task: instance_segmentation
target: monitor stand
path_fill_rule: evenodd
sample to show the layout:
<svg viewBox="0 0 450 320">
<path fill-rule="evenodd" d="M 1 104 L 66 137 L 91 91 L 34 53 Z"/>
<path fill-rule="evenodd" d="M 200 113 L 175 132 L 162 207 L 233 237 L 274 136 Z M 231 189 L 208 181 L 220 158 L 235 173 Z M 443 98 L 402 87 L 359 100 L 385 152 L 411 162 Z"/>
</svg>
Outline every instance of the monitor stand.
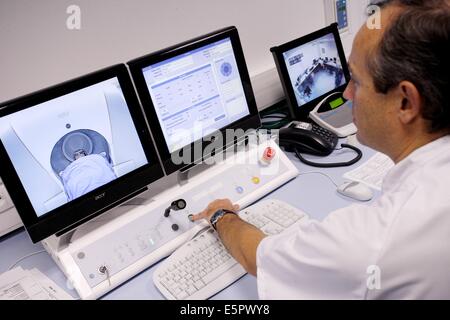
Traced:
<svg viewBox="0 0 450 320">
<path fill-rule="evenodd" d="M 297 169 L 273 140 L 248 145 L 234 153 L 228 152 L 226 158 L 208 166 L 199 166 L 190 170 L 187 183 L 180 185 L 175 176 L 169 176 L 149 186 L 149 190 L 143 201 L 137 205 L 132 205 L 128 202 L 123 205 L 113 209 L 80 227 L 71 236 L 51 237 L 43 241 L 43 245 L 67 277 L 70 284 L 75 288 L 82 299 L 94 299 L 100 297 L 170 254 L 208 225 L 207 221 L 190 222 L 188 215 L 200 212 L 212 201 L 219 198 L 228 198 L 242 208 L 251 204 L 298 175 Z M 181 199 L 186 200 L 186 207 L 176 211 L 172 210 L 166 218 L 164 214 L 166 210 L 174 201 Z M 270 163 L 260 162 L 260 156 L 267 147 L 272 147 L 276 155 Z M 177 231 L 172 228 L 173 224 L 178 226 Z"/>
</svg>

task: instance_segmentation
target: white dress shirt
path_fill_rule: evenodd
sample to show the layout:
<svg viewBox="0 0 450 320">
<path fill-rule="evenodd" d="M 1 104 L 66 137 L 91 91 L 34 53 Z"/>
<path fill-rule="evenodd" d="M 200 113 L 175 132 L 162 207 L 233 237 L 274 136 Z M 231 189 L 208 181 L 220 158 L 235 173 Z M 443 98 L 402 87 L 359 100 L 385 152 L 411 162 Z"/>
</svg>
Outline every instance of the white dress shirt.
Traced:
<svg viewBox="0 0 450 320">
<path fill-rule="evenodd" d="M 382 195 L 369 205 L 354 205 L 332 212 L 321 222 L 312 219 L 303 221 L 299 226 L 283 234 L 264 238 L 257 249 L 257 275 L 258 291 L 260 299 L 450 299 L 450 136 L 445 136 L 416 150 L 390 170 L 383 182 Z"/>
</svg>

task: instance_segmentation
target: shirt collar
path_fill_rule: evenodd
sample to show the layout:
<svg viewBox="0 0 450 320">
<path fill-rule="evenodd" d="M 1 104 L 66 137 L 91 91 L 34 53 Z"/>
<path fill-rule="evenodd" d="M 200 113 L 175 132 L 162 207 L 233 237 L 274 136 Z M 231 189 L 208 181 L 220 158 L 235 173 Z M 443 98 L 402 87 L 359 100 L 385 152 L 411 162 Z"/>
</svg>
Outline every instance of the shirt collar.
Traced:
<svg viewBox="0 0 450 320">
<path fill-rule="evenodd" d="M 450 151 L 450 135 L 446 135 L 431 142 L 415 150 L 393 167 L 386 176 L 383 181 L 383 191 L 388 191 L 394 189 L 405 181 L 410 174 L 418 168 L 423 166 L 434 158 L 440 153 L 444 147 L 446 151 Z"/>
</svg>

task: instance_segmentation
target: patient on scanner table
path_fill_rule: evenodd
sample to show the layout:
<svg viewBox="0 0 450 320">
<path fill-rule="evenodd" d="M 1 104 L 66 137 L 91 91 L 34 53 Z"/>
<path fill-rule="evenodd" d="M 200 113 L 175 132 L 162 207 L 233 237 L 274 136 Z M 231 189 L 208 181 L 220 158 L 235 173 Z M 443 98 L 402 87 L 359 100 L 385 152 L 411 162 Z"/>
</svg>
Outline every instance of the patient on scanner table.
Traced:
<svg viewBox="0 0 450 320">
<path fill-rule="evenodd" d="M 116 177 L 111 165 L 106 158 L 106 153 L 102 152 L 99 154 L 87 154 L 85 150 L 80 149 L 74 152 L 74 161 L 67 166 L 64 170 L 59 173 L 61 178 L 69 201 L 87 193 L 117 178 Z"/>
</svg>

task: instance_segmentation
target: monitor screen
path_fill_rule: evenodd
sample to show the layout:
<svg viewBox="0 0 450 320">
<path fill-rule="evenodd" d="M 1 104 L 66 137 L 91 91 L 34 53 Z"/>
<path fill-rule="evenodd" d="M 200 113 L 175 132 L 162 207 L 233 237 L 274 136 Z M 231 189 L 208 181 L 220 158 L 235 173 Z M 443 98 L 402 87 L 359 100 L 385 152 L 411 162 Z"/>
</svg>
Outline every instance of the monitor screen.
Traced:
<svg viewBox="0 0 450 320">
<path fill-rule="evenodd" d="M 333 34 L 328 34 L 320 38 L 283 53 L 284 60 L 288 70 L 291 85 L 293 86 L 298 108 L 309 102 L 341 86 L 346 82 Z"/>
<path fill-rule="evenodd" d="M 225 128 L 238 127 L 253 117 L 253 127 L 259 127 L 259 119 L 255 120 L 257 116 L 256 106 L 238 36 L 235 28 L 228 28 L 130 62 L 130 68 L 149 120 L 153 134 L 162 138 L 156 140 L 161 142 L 161 149 L 166 150 L 164 158 L 180 149 L 191 146 L 195 142 Z"/>
<path fill-rule="evenodd" d="M 190 51 L 172 58 L 151 65 L 143 69 L 143 74 L 159 120 L 168 149 L 172 152 L 192 143 L 196 137 L 203 137 L 249 115 L 249 110 L 231 42 L 230 38 L 226 38 Z"/>
<path fill-rule="evenodd" d="M 131 88 L 127 71 L 123 64 L 108 70 L 84 77 L 24 98 L 4 104 L 0 112 L 0 140 L 5 153 L 0 157 L 9 163 L 11 171 L 5 170 L 5 184 L 10 192 L 14 194 L 13 185 L 20 185 L 23 190 L 21 198 L 26 200 L 32 210 L 26 212 L 16 205 L 26 227 L 30 225 L 25 221 L 33 221 L 32 225 L 55 217 L 64 213 L 58 226 L 50 229 L 55 233 L 70 226 L 108 206 L 112 205 L 137 189 L 142 188 L 162 175 L 143 117 Z M 128 184 L 132 174 L 141 176 L 140 183 Z M 82 205 L 85 214 L 76 219 L 73 211 L 80 210 Z M 96 203 L 91 208 L 87 208 L 90 200 Z M 46 229 L 43 223 L 39 228 Z"/>
<path fill-rule="evenodd" d="M 336 24 L 331 25 L 331 26 L 304 37 L 295 40 L 283 45 L 271 49 L 274 56 L 286 96 L 294 118 L 305 118 L 310 111 L 325 97 L 335 92 L 344 90 L 350 78 L 346 61 Z"/>
</svg>

